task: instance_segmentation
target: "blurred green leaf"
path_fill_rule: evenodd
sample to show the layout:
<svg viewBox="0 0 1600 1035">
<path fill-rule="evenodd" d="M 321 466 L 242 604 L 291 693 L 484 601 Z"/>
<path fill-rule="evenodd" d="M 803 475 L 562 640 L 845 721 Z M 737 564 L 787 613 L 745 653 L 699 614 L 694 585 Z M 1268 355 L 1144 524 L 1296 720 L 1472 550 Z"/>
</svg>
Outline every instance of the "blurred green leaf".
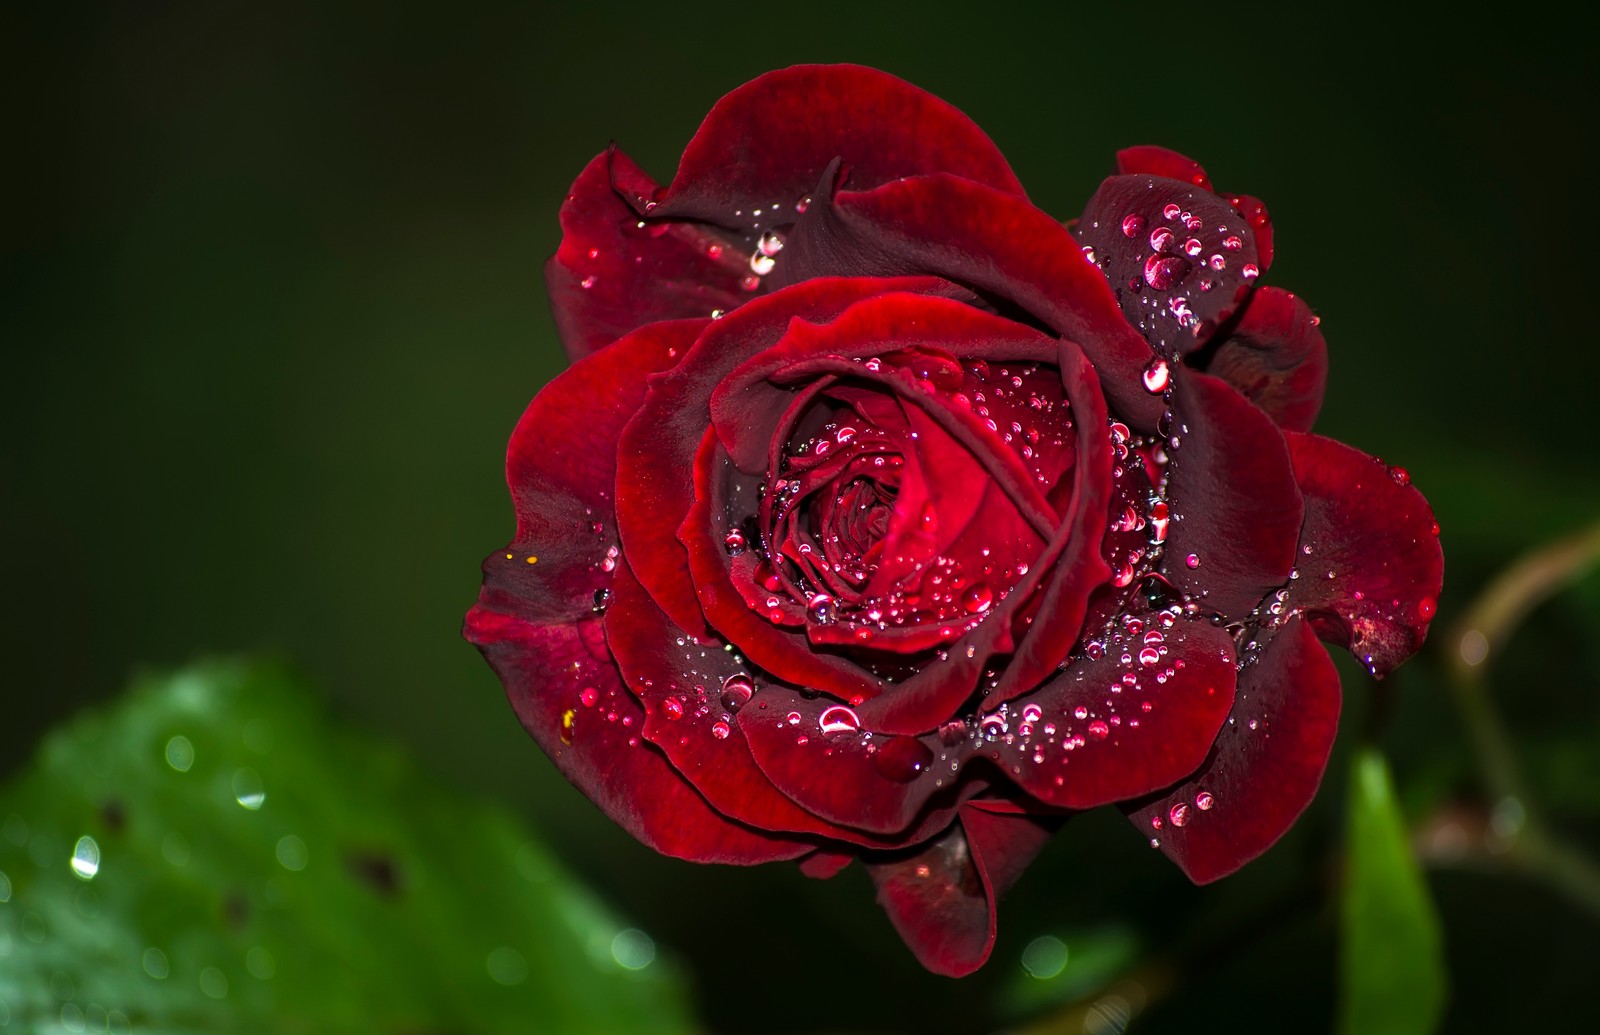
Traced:
<svg viewBox="0 0 1600 1035">
<path fill-rule="evenodd" d="M 1340 1032 L 1344 1035 L 1425 1035 L 1436 1028 L 1445 1000 L 1446 979 L 1438 918 L 1411 849 L 1386 762 L 1377 751 L 1364 749 L 1354 760 L 1347 826 L 1347 854 L 1342 912 Z"/>
<path fill-rule="evenodd" d="M 1025 1017 L 1076 1000 L 1100 990 L 1129 968 L 1138 957 L 1140 946 L 1136 931 L 1126 926 L 1106 926 L 1088 930 L 1070 930 L 1041 934 L 1027 942 L 1017 963 L 995 959 L 990 966 L 1016 967 L 1011 977 L 1000 989 L 998 1005 L 1001 1012 L 1010 1017 Z"/>
<path fill-rule="evenodd" d="M 0 1024 L 27 1031 L 129 1031 L 170 1033 L 679 1032 L 691 1030 L 678 977 L 642 932 L 624 928 L 506 813 L 437 788 L 397 751 L 327 726 L 306 692 L 280 670 L 218 662 L 139 686 L 116 708 L 79 719 L 46 740 L 32 768 L 0 794 Z"/>
</svg>

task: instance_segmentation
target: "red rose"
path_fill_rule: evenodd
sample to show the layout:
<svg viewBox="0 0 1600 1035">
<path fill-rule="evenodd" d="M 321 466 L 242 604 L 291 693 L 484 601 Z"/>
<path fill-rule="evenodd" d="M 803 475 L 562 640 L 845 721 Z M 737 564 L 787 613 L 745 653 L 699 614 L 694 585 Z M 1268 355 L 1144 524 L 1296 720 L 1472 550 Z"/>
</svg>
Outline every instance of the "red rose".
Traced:
<svg viewBox="0 0 1600 1035">
<path fill-rule="evenodd" d="M 506 466 L 519 522 L 513 542 L 491 556 L 466 631 L 501 676 L 520 719 L 573 783 L 637 838 L 671 856 L 733 864 L 795 859 L 817 876 L 862 859 L 897 930 L 929 969 L 963 975 L 982 964 L 994 939 L 994 902 L 1070 812 L 1115 803 L 1196 882 L 1220 878 L 1270 847 L 1313 797 L 1336 730 L 1340 684 L 1318 637 L 1349 647 L 1378 675 L 1421 644 L 1441 583 L 1442 557 L 1429 507 L 1400 470 L 1309 431 L 1323 392 L 1326 350 L 1315 316 L 1296 296 L 1259 284 L 1273 257 L 1271 227 L 1258 200 L 1215 192 L 1198 164 L 1159 148 L 1129 149 L 1070 230 L 1030 204 L 996 147 L 959 111 L 887 74 L 860 67 L 796 67 L 761 77 L 718 102 L 664 190 L 614 148 L 584 169 L 562 209 L 563 244 L 547 270 L 558 326 L 574 364 L 535 397 L 514 433 Z"/>
</svg>

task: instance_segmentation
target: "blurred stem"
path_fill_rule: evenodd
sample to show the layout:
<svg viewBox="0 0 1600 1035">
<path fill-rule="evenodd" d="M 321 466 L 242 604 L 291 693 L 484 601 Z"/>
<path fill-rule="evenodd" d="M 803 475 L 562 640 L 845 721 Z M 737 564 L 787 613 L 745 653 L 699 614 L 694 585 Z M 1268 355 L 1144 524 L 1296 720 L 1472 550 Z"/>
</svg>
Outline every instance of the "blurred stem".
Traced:
<svg viewBox="0 0 1600 1035">
<path fill-rule="evenodd" d="M 1528 792 L 1528 786 L 1509 735 L 1491 697 L 1487 676 L 1490 664 L 1531 610 L 1584 575 L 1600 556 L 1600 522 L 1523 557 L 1490 583 L 1456 628 L 1447 653 L 1454 698 L 1476 754 L 1484 786 L 1496 808 L 1510 801 L 1519 806 L 1526 818 L 1505 853 L 1506 862 L 1549 883 L 1592 912 L 1600 916 L 1600 867 L 1548 830 Z"/>
</svg>

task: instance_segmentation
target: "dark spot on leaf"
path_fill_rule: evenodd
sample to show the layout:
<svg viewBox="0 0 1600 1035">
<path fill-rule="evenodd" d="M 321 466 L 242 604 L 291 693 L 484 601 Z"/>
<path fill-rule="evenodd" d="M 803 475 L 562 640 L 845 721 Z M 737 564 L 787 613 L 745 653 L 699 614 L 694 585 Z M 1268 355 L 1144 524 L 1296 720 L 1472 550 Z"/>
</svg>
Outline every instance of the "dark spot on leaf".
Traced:
<svg viewBox="0 0 1600 1035">
<path fill-rule="evenodd" d="M 108 831 L 115 834 L 121 834 L 125 828 L 127 818 L 125 808 L 122 802 L 116 799 L 108 799 L 100 805 L 100 819 Z"/>
<path fill-rule="evenodd" d="M 242 929 L 248 921 L 250 912 L 248 902 L 243 892 L 234 891 L 226 895 L 222 904 L 222 915 L 227 925 L 234 930 Z"/>
<path fill-rule="evenodd" d="M 398 863 L 391 854 L 381 852 L 352 852 L 347 854 L 345 860 L 347 869 L 356 880 L 370 888 L 382 897 L 395 898 L 400 894 L 403 882 Z"/>
</svg>

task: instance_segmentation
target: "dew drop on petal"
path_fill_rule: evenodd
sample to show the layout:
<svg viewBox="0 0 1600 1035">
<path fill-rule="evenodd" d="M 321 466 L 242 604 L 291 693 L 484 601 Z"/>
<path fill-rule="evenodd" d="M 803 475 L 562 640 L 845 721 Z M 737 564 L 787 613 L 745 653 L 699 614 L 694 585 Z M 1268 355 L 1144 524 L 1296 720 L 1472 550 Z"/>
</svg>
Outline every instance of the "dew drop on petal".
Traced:
<svg viewBox="0 0 1600 1035">
<path fill-rule="evenodd" d="M 1168 818 L 1173 827 L 1181 827 L 1185 826 L 1189 818 L 1189 806 L 1185 803 L 1179 803 L 1172 806 L 1169 811 Z"/>
<path fill-rule="evenodd" d="M 968 613 L 975 614 L 983 613 L 991 607 L 993 600 L 993 592 L 985 582 L 976 582 L 967 588 L 962 595 L 961 601 L 964 608 Z"/>
<path fill-rule="evenodd" d="M 1185 559 L 1186 566 L 1191 569 L 1197 569 L 1200 565 L 1200 559 L 1197 554 L 1190 553 Z"/>
<path fill-rule="evenodd" d="M 753 681 L 748 676 L 741 674 L 734 674 L 724 680 L 720 701 L 727 710 L 736 713 L 749 701 L 754 691 Z"/>
<path fill-rule="evenodd" d="M 1196 807 L 1202 811 L 1207 811 L 1211 809 L 1215 802 L 1214 796 L 1210 792 L 1202 790 L 1196 795 L 1195 802 Z"/>
<path fill-rule="evenodd" d="M 1143 231 L 1146 225 L 1144 217 L 1135 213 L 1125 216 L 1121 224 L 1122 231 L 1127 238 L 1132 239 L 1137 238 Z"/>
<path fill-rule="evenodd" d="M 841 706 L 833 706 L 823 711 L 819 717 L 819 726 L 822 733 L 830 734 L 859 731 L 860 723 L 859 718 L 855 712 L 849 708 Z"/>
<path fill-rule="evenodd" d="M 1153 255 L 1146 260 L 1143 273 L 1145 282 L 1152 288 L 1159 290 L 1169 290 L 1189 272 L 1191 265 L 1188 260 L 1177 256 L 1167 256 Z"/>
<path fill-rule="evenodd" d="M 1159 394 L 1165 391 L 1170 383 L 1170 369 L 1166 360 L 1158 357 L 1144 370 L 1142 378 L 1145 389 L 1152 394 Z"/>
<path fill-rule="evenodd" d="M 1106 738 L 1109 734 L 1109 726 L 1104 720 L 1095 720 L 1088 725 L 1087 730 L 1090 736 L 1098 740 Z"/>
<path fill-rule="evenodd" d="M 712 725 L 711 730 L 712 736 L 719 740 L 726 739 L 730 733 L 730 728 L 728 723 L 719 720 Z"/>
</svg>

